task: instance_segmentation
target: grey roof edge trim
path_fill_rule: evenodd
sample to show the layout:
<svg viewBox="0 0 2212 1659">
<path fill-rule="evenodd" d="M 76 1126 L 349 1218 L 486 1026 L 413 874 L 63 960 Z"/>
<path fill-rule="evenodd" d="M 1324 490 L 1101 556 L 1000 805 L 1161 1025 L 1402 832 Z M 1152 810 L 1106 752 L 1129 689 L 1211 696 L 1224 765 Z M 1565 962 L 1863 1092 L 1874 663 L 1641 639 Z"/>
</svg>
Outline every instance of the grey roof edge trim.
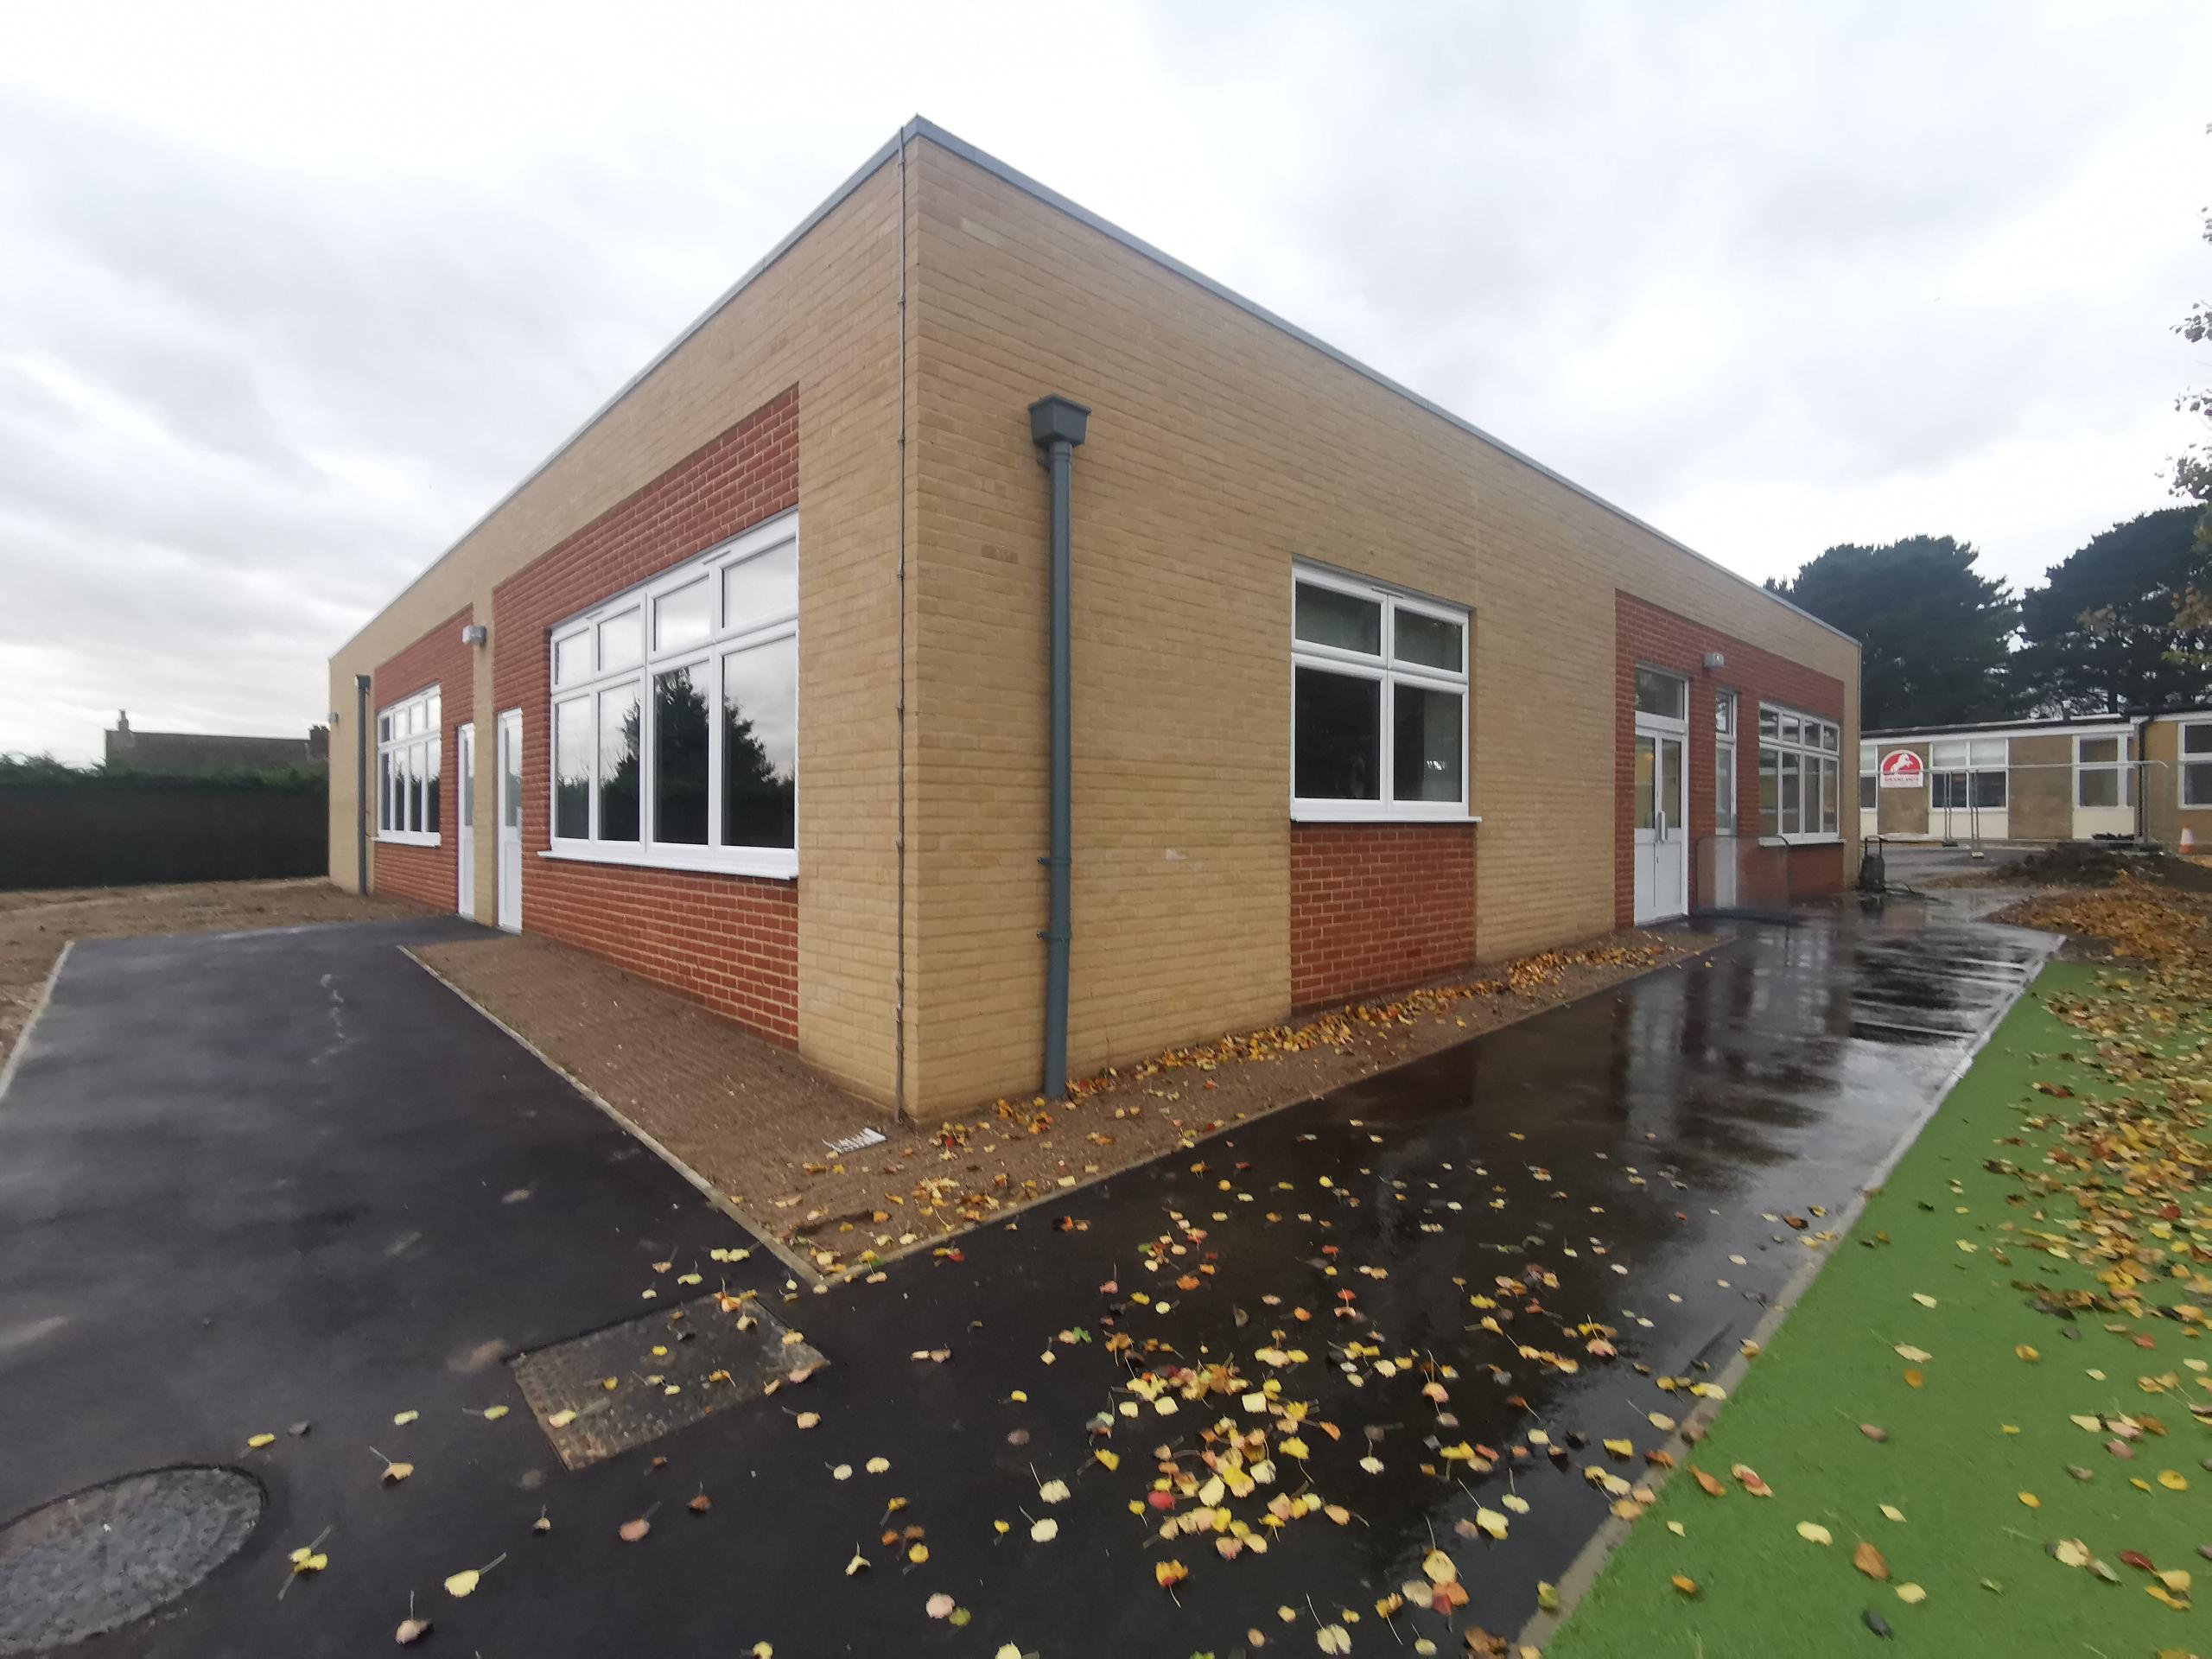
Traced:
<svg viewBox="0 0 2212 1659">
<path fill-rule="evenodd" d="M 570 448 L 752 284 L 904 148 L 923 124 L 918 118 L 902 126 L 781 239 L 604 401 L 535 467 L 494 502 L 333 654 L 341 654 L 359 642 L 382 614 L 417 586 L 557 461 Z"/>
<path fill-rule="evenodd" d="M 920 136 L 1126 246 L 1591 502 L 1619 518 L 1853 645 L 1861 644 L 1856 638 L 1706 555 L 1535 458 L 1292 322 L 918 115 L 901 132 Z"/>
<path fill-rule="evenodd" d="M 603 403 L 541 461 L 493 504 L 339 648 L 333 659 L 357 644 L 381 615 L 436 569 L 759 277 L 917 137 L 927 140 L 1106 236 L 1581 497 L 1616 517 L 1856 647 L 1861 643 L 1854 637 L 1729 568 L 1422 395 L 918 114 L 903 125 L 811 212 Z"/>
</svg>

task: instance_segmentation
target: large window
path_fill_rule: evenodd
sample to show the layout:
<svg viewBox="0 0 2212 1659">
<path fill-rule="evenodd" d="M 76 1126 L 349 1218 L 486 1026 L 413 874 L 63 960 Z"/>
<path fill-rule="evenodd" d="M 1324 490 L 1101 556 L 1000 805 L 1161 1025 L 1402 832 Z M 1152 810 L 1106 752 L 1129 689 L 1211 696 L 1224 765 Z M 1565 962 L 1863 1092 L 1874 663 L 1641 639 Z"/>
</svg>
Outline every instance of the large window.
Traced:
<svg viewBox="0 0 2212 1659">
<path fill-rule="evenodd" d="M 1293 811 L 1300 818 L 1463 818 L 1466 816 L 1468 614 L 1465 610 L 1300 566 L 1294 577 L 1293 662 Z"/>
<path fill-rule="evenodd" d="M 1932 741 L 1929 764 L 1931 810 L 2002 810 L 2007 804 L 2009 740 L 1978 738 Z"/>
<path fill-rule="evenodd" d="M 442 700 L 440 689 L 435 687 L 381 709 L 378 716 L 378 838 L 382 841 L 419 845 L 440 844 L 441 744 Z"/>
<path fill-rule="evenodd" d="M 795 876 L 798 536 L 796 515 L 786 515 L 557 626 L 551 634 L 551 839 L 555 855 L 778 876 Z"/>
<path fill-rule="evenodd" d="M 1760 833 L 1763 838 L 1792 842 L 1838 839 L 1839 728 L 1836 723 L 1777 706 L 1762 704 L 1759 715 L 1760 768 Z"/>
<path fill-rule="evenodd" d="M 2075 796 L 2077 805 L 2085 808 L 2133 807 L 2136 799 L 2133 734 L 2078 737 L 2075 741 Z"/>
<path fill-rule="evenodd" d="M 2212 808 L 2212 720 L 2182 723 L 2178 729 L 2180 806 L 2190 809 Z"/>
<path fill-rule="evenodd" d="M 1737 797 L 1736 737 L 1738 720 L 1738 697 L 1734 690 L 1720 690 L 1715 693 L 1715 834 L 1732 837 L 1737 832 Z"/>
</svg>

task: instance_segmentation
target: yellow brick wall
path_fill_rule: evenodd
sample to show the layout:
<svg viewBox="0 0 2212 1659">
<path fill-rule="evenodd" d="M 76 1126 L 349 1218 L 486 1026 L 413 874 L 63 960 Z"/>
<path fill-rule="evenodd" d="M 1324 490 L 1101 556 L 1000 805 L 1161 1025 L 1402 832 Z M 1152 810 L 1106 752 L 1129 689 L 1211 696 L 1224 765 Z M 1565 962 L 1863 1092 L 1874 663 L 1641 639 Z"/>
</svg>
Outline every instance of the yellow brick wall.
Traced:
<svg viewBox="0 0 2212 1659">
<path fill-rule="evenodd" d="M 898 588 L 899 170 L 895 159 L 879 168 L 482 524 L 472 531 L 330 660 L 331 707 L 345 713 L 332 737 L 331 872 L 340 886 L 357 886 L 353 679 L 466 605 L 490 628 L 493 649 L 543 650 L 541 641 L 502 641 L 493 588 L 789 386 L 800 387 L 801 642 L 800 1052 L 849 1084 L 881 1099 L 892 1092 Z M 489 657 L 479 652 L 474 713 L 478 735 L 478 916 L 494 915 L 494 715 Z M 524 709 L 526 723 L 548 718 L 543 705 Z"/>
<path fill-rule="evenodd" d="M 2191 832 L 2195 851 L 2212 852 L 2212 809 L 2183 809 L 2180 804 L 2180 721 L 2170 716 L 2150 720 L 2142 734 L 2143 766 L 2139 782 L 2144 794 L 2145 833 L 2153 840 L 2169 845 L 2178 845 L 2184 828 Z"/>
<path fill-rule="evenodd" d="M 1618 588 L 1813 666 L 1847 683 L 1846 754 L 1856 753 L 1857 648 L 1728 575 L 951 151 L 925 142 L 914 149 L 918 639 L 913 817 L 918 1100 L 930 1109 L 1034 1086 L 1041 1023 L 1046 798 L 1046 487 L 1027 431 L 1027 404 L 1056 391 L 1093 407 L 1089 439 L 1074 462 L 1075 866 L 1071 1065 L 1078 1073 L 1173 1043 L 1278 1018 L 1288 1006 L 1288 643 L 1292 560 L 1310 557 L 1474 607 L 1471 795 L 1478 830 L 1478 948 L 1492 957 L 1605 931 L 1613 919 L 1613 594 Z"/>
</svg>

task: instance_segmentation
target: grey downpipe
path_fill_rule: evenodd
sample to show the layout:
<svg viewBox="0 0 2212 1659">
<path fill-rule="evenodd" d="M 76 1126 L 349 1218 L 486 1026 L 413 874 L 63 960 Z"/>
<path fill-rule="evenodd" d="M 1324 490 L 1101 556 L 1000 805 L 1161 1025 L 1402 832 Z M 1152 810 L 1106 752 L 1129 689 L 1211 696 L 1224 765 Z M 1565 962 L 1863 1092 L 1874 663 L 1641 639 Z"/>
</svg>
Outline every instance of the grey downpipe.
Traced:
<svg viewBox="0 0 2212 1659">
<path fill-rule="evenodd" d="M 1047 925 L 1040 936 L 1047 944 L 1046 1016 L 1041 1091 L 1047 1099 L 1065 1093 L 1071 922 L 1071 451 L 1085 441 L 1090 410 L 1055 393 L 1031 405 L 1032 435 L 1050 479 L 1050 724 L 1049 753 L 1050 830 L 1046 865 L 1049 891 Z"/>
<path fill-rule="evenodd" d="M 365 895 L 369 892 L 368 841 L 369 810 L 368 775 L 369 714 L 372 681 L 369 675 L 355 676 L 357 702 L 357 892 Z"/>
</svg>

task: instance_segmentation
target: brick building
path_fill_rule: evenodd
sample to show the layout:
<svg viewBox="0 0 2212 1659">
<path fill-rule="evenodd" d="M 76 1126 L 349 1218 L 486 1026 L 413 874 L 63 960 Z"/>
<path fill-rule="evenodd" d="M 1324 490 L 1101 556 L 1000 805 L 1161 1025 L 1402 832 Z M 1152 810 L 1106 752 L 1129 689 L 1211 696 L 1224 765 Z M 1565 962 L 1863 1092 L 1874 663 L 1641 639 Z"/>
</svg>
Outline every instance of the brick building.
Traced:
<svg viewBox="0 0 2212 1659">
<path fill-rule="evenodd" d="M 853 1089 L 919 1115 L 1038 1086 L 1058 1031 L 1072 1074 L 1494 958 L 1780 889 L 1800 894 L 1842 883 L 1853 854 L 1840 828 L 1840 758 L 1856 752 L 1859 657 L 1855 644 L 1489 436 L 924 121 L 912 124 L 332 658 L 334 878 L 399 890 L 596 951 L 785 1043 Z M 1053 653 L 1055 524 L 1067 531 L 1065 677 Z M 1055 680 L 1071 709 L 1056 752 Z"/>
<path fill-rule="evenodd" d="M 2105 715 L 1867 732 L 1859 745 L 1859 834 L 1903 841 L 2049 842 L 2072 839 L 2133 838 L 2175 846 L 2184 838 L 2212 847 L 2212 709 L 2189 709 L 2148 715 Z"/>
</svg>

